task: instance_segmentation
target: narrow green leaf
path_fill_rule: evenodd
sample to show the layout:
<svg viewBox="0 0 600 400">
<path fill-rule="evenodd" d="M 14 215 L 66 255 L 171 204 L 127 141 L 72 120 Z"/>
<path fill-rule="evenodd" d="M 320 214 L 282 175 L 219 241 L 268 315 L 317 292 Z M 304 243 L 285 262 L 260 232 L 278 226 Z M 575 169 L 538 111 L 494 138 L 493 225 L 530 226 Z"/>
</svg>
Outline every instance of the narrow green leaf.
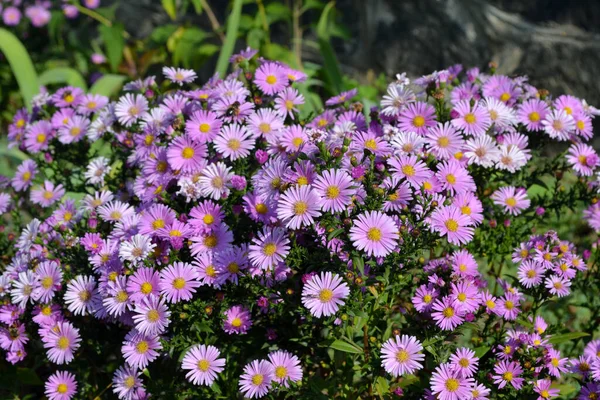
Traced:
<svg viewBox="0 0 600 400">
<path fill-rule="evenodd" d="M 0 50 L 6 57 L 19 86 L 25 105 L 31 110 L 31 101 L 36 94 L 39 93 L 39 86 L 37 73 L 27 51 L 19 39 L 6 29 L 0 28 Z"/>
<path fill-rule="evenodd" d="M 82 75 L 76 70 L 72 68 L 66 67 L 57 67 L 44 71 L 39 77 L 39 85 L 60 84 L 66 84 L 72 86 L 81 88 L 87 91 L 87 85 Z"/>
<path fill-rule="evenodd" d="M 361 256 L 356 256 L 352 258 L 353 264 L 353 265 L 364 277 L 364 261 Z"/>
<path fill-rule="evenodd" d="M 331 13 L 335 5 L 335 1 L 330 1 L 324 8 L 319 19 L 317 26 L 317 35 L 320 39 L 329 40 L 330 35 L 329 30 L 329 21 Z"/>
<path fill-rule="evenodd" d="M 342 91 L 342 76 L 337 59 L 337 58 L 329 40 L 326 40 L 321 38 L 318 40 L 321 53 L 323 60 L 323 65 L 326 77 L 328 82 L 330 86 L 329 89 L 334 93 L 338 93 Z"/>
<path fill-rule="evenodd" d="M 489 352 L 490 348 L 489 346 L 481 346 L 474 349 L 476 357 L 481 358 L 486 354 Z"/>
<path fill-rule="evenodd" d="M 177 18 L 177 12 L 175 0 L 162 0 L 162 5 L 164 9 L 171 19 L 174 20 Z"/>
<path fill-rule="evenodd" d="M 554 335 L 547 341 L 551 344 L 558 344 L 562 343 L 583 337 L 591 336 L 588 334 L 590 333 L 580 332 L 569 332 L 571 333 L 567 333 L 558 335 Z"/>
<path fill-rule="evenodd" d="M 364 351 L 361 348 L 354 344 L 343 340 L 335 340 L 330 346 L 330 348 L 332 348 L 336 350 L 348 353 L 356 354 L 360 354 Z"/>
<path fill-rule="evenodd" d="M 243 0 L 234 0 L 232 10 L 227 22 L 227 28 L 226 38 L 218 58 L 216 69 L 220 76 L 224 77 L 226 73 L 230 58 L 233 53 L 237 37 L 241 14 Z"/>
<path fill-rule="evenodd" d="M 328 241 L 330 241 L 334 238 L 335 238 L 344 232 L 345 232 L 345 229 L 343 228 L 339 228 L 331 232 L 328 236 Z"/>
<path fill-rule="evenodd" d="M 202 5 L 201 0 L 191 0 L 192 3 L 194 7 L 196 13 L 199 15 L 202 13 Z"/>
<path fill-rule="evenodd" d="M 90 93 L 98 94 L 103 95 L 109 97 L 118 92 L 127 78 L 122 75 L 111 74 L 107 74 L 98 79 L 92 86 L 90 89 Z"/>
<path fill-rule="evenodd" d="M 99 29 L 103 39 L 106 50 L 107 57 L 112 70 L 116 71 L 123 58 L 123 52 L 125 45 L 124 36 L 123 38 L 124 29 L 122 24 L 114 24 L 110 27 L 102 24 Z"/>
</svg>

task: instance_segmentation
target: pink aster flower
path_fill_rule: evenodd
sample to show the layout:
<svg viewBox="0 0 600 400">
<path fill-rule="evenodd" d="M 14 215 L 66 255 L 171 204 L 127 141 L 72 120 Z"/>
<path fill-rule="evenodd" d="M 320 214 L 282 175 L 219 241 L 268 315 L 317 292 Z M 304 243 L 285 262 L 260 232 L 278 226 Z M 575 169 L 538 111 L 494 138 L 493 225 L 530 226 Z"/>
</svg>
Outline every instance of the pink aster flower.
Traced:
<svg viewBox="0 0 600 400">
<path fill-rule="evenodd" d="M 73 360 L 74 354 L 80 346 L 81 339 L 79 334 L 79 330 L 73 326 L 70 322 L 60 322 L 53 328 L 48 330 L 46 334 L 41 338 L 47 351 L 47 356 L 50 361 L 57 364 L 68 364 Z"/>
<path fill-rule="evenodd" d="M 105 107 L 109 101 L 108 97 L 102 95 L 89 93 L 91 94 L 83 95 L 77 109 L 78 112 L 85 115 L 88 115 L 98 111 Z"/>
<path fill-rule="evenodd" d="M 400 111 L 398 121 L 398 126 L 402 131 L 415 132 L 422 136 L 426 135 L 429 127 L 432 127 L 436 125 L 435 115 L 436 116 L 434 107 L 430 104 L 418 101 L 419 102 L 409 103 L 405 108 Z"/>
<path fill-rule="evenodd" d="M 399 179 L 405 178 L 412 187 L 418 190 L 422 184 L 432 176 L 432 173 L 423 161 L 419 160 L 416 156 L 400 155 L 400 156 L 391 158 L 387 161 L 390 167 L 390 171 Z"/>
<path fill-rule="evenodd" d="M 93 313 L 99 306 L 100 298 L 95 279 L 91 276 L 85 276 L 79 275 L 68 284 L 64 299 L 68 309 L 75 315 L 84 315 Z"/>
<path fill-rule="evenodd" d="M 330 316 L 335 314 L 338 310 L 340 306 L 345 304 L 344 300 L 349 296 L 350 291 L 347 284 L 343 282 L 341 277 L 330 272 L 323 272 L 319 275 L 315 275 L 309 281 L 305 283 L 302 293 L 302 304 L 309 309 L 312 315 L 318 318 L 325 316 Z"/>
<path fill-rule="evenodd" d="M 443 189 L 448 191 L 452 194 L 468 192 L 474 192 L 476 188 L 475 182 L 466 169 L 462 167 L 458 161 L 453 159 L 438 165 L 438 171 L 435 176 L 441 184 Z"/>
<path fill-rule="evenodd" d="M 561 141 L 565 141 L 569 139 L 571 133 L 573 133 L 575 129 L 575 122 L 573 118 L 562 110 L 555 110 L 548 114 L 542 122 L 545 131 L 550 137 Z"/>
<path fill-rule="evenodd" d="M 247 130 L 245 126 L 237 124 L 231 124 L 222 128 L 219 134 L 214 141 L 215 148 L 223 157 L 228 158 L 233 161 L 238 159 L 247 157 L 255 145 L 255 139 L 252 134 Z"/>
<path fill-rule="evenodd" d="M 477 371 L 479 358 L 475 356 L 475 352 L 473 350 L 466 348 L 459 348 L 450 358 L 450 362 L 451 366 L 455 368 L 455 370 L 459 372 L 460 376 L 467 378 L 472 377 Z"/>
<path fill-rule="evenodd" d="M 573 115 L 572 116 L 574 120 L 575 124 L 575 134 L 587 140 L 591 139 L 593 136 L 593 131 L 592 118 L 584 112 L 580 112 Z"/>
<path fill-rule="evenodd" d="M 518 294 L 512 293 L 507 291 L 501 299 L 499 299 L 499 303 L 497 305 L 496 313 L 501 316 L 505 319 L 511 321 L 516 319 L 520 311 L 519 307 L 521 299 Z"/>
<path fill-rule="evenodd" d="M 334 212 L 341 212 L 345 210 L 351 202 L 351 198 L 355 192 L 353 185 L 353 180 L 347 172 L 342 170 L 330 169 L 322 172 L 321 176 L 318 177 L 312 185 L 321 198 L 320 204 L 323 211 Z"/>
<path fill-rule="evenodd" d="M 530 260 L 526 260 L 521 263 L 518 269 L 518 274 L 519 281 L 524 287 L 529 288 L 537 286 L 541 283 L 543 277 L 544 269 L 538 262 Z"/>
<path fill-rule="evenodd" d="M 214 257 L 211 253 L 201 253 L 193 263 L 197 270 L 200 282 L 204 285 L 212 286 L 216 285 L 216 281 L 217 275 L 216 268 L 213 261 Z"/>
<path fill-rule="evenodd" d="M 254 238 L 252 244 L 248 247 L 249 252 L 248 256 L 253 266 L 265 270 L 271 268 L 284 261 L 290 249 L 289 240 L 284 229 L 275 227 L 276 228 L 265 228 Z"/>
<path fill-rule="evenodd" d="M 205 158 L 207 155 L 207 149 L 205 144 L 193 141 L 188 135 L 183 135 L 174 139 L 170 144 L 167 151 L 167 157 L 169 165 L 175 170 L 179 170 L 191 174 L 199 172 L 206 166 L 207 162 Z"/>
<path fill-rule="evenodd" d="M 196 290 L 201 284 L 198 279 L 198 274 L 195 268 L 190 264 L 182 262 L 176 262 L 160 271 L 160 283 L 161 293 L 169 303 L 176 303 L 183 300 L 186 301 L 191 300 Z"/>
<path fill-rule="evenodd" d="M 520 390 L 525 379 L 518 377 L 522 374 L 523 370 L 518 362 L 513 361 L 509 362 L 505 360 L 502 360 L 495 366 L 494 371 L 496 375 L 493 375 L 494 383 L 497 384 L 499 389 L 503 388 L 508 384 L 512 385 L 516 390 Z"/>
<path fill-rule="evenodd" d="M 295 119 L 295 115 L 298 111 L 297 106 L 304 104 L 305 100 L 303 96 L 295 89 L 291 87 L 288 87 L 278 94 L 277 98 L 275 100 L 275 111 L 283 117 L 289 117 L 293 120 Z"/>
<path fill-rule="evenodd" d="M 412 302 L 416 310 L 421 313 L 425 313 L 430 311 L 439 293 L 432 284 L 426 285 L 425 284 L 418 287 L 412 299 Z"/>
<path fill-rule="evenodd" d="M 143 370 L 145 367 L 159 356 L 159 351 L 162 350 L 162 346 L 157 335 L 146 335 L 133 330 L 128 333 L 125 337 L 121 351 L 128 365 L 135 369 Z"/>
<path fill-rule="evenodd" d="M 571 164 L 578 175 L 583 176 L 592 176 L 595 168 L 600 164 L 600 159 L 594 149 L 586 144 L 581 143 L 577 144 L 573 144 L 569 149 L 569 153 L 566 160 Z"/>
<path fill-rule="evenodd" d="M 560 378 L 563 373 L 567 372 L 566 365 L 568 361 L 568 358 L 561 358 L 560 351 L 556 350 L 557 349 L 549 348 L 546 357 L 546 368 L 548 368 L 550 375 L 556 378 Z"/>
<path fill-rule="evenodd" d="M 149 296 L 159 296 L 160 280 L 159 272 L 152 268 L 143 267 L 137 269 L 133 275 L 128 279 L 127 288 L 131 301 L 136 303 Z"/>
<path fill-rule="evenodd" d="M 472 387 L 471 394 L 471 400 L 488 400 L 491 390 L 484 385 L 476 382 L 475 382 Z"/>
<path fill-rule="evenodd" d="M 31 124 L 27 129 L 25 134 L 24 145 L 27 150 L 32 153 L 38 153 L 47 149 L 50 141 L 55 135 L 55 131 L 53 131 L 52 126 L 48 121 L 44 120 Z"/>
<path fill-rule="evenodd" d="M 382 345 L 381 352 L 382 365 L 386 372 L 390 373 L 394 378 L 402 375 L 411 374 L 423 368 L 423 361 L 425 357 L 422 353 L 423 348 L 421 343 L 413 336 L 404 335 L 400 336 L 396 335 L 394 338 L 390 338 Z"/>
<path fill-rule="evenodd" d="M 119 100 L 115 107 L 115 114 L 121 124 L 127 127 L 132 125 L 143 115 L 148 111 L 148 102 L 143 95 L 127 93 Z"/>
<path fill-rule="evenodd" d="M 550 294 L 560 297 L 566 296 L 570 294 L 570 289 L 571 283 L 568 279 L 562 278 L 558 276 L 554 275 L 547 277 L 544 283 L 546 288 L 549 289 Z"/>
<path fill-rule="evenodd" d="M 288 86 L 289 80 L 288 82 L 287 72 L 285 68 L 279 64 L 271 62 L 265 62 L 256 70 L 254 82 L 262 92 L 268 95 L 273 95 L 279 93 Z"/>
<path fill-rule="evenodd" d="M 453 304 L 453 300 L 448 296 L 446 296 L 441 299 L 435 301 L 432 308 L 433 308 L 432 317 L 440 328 L 444 330 L 452 330 L 463 323 L 464 319 L 464 313 Z"/>
<path fill-rule="evenodd" d="M 501 187 L 492 194 L 491 198 L 495 204 L 504 208 L 504 211 L 516 216 L 529 207 L 531 202 L 527 197 L 526 191 L 518 189 L 512 186 L 507 186 L 505 187 Z"/>
<path fill-rule="evenodd" d="M 369 256 L 383 257 L 389 254 L 397 247 L 399 234 L 398 229 L 393 219 L 389 216 L 378 211 L 370 211 L 359 215 L 350 230 L 350 239 L 353 243 L 354 247 L 365 252 Z"/>
<path fill-rule="evenodd" d="M 451 120 L 452 125 L 457 129 L 463 130 L 464 133 L 468 135 L 477 136 L 485 134 L 491 125 L 491 121 L 489 113 L 485 107 L 478 102 L 476 102 L 472 107 L 470 101 L 464 100 L 456 104 L 453 111 L 458 116 Z"/>
<path fill-rule="evenodd" d="M 201 143 L 209 143 L 217 136 L 223 124 L 222 120 L 218 118 L 217 114 L 211 111 L 200 110 L 193 113 L 190 118 L 186 123 L 185 130 L 186 134 L 194 141 Z"/>
<path fill-rule="evenodd" d="M 463 281 L 456 283 L 452 283 L 450 297 L 453 301 L 453 305 L 459 310 L 464 313 L 471 313 L 476 311 L 479 307 L 481 299 L 477 287 L 468 281 Z"/>
<path fill-rule="evenodd" d="M 11 181 L 12 187 L 17 191 L 21 191 L 25 190 L 31 186 L 33 180 L 38 172 L 36 162 L 29 159 L 22 162 L 17 168 L 15 175 Z"/>
<path fill-rule="evenodd" d="M 561 390 L 557 389 L 551 388 L 552 381 L 548 379 L 544 379 L 542 380 L 538 380 L 534 382 L 533 386 L 535 392 L 539 395 L 537 400 L 545 400 L 554 398 L 558 396 Z"/>
<path fill-rule="evenodd" d="M 54 296 L 56 291 L 61 289 L 62 275 L 62 271 L 57 262 L 53 261 L 43 261 L 37 267 L 35 273 L 39 281 L 39 286 L 36 287 L 31 296 L 36 300 L 45 303 L 49 302 Z"/>
<path fill-rule="evenodd" d="M 181 369 L 188 371 L 185 377 L 192 383 L 198 385 L 204 385 L 209 386 L 213 384 L 216 379 L 218 374 L 222 372 L 226 363 L 225 358 L 219 358 L 220 352 L 216 347 L 212 346 L 198 345 L 193 345 L 186 353 L 182 361 Z"/>
<path fill-rule="evenodd" d="M 170 322 L 169 318 L 171 313 L 165 303 L 164 299 L 160 299 L 153 295 L 148 296 L 150 297 L 145 297 L 135 306 L 133 319 L 136 328 L 141 334 L 155 335 L 162 334 Z"/>
<path fill-rule="evenodd" d="M 292 187 L 285 191 L 283 195 L 279 198 L 277 209 L 277 217 L 283 221 L 286 227 L 292 229 L 298 229 L 304 226 L 309 226 L 313 224 L 315 218 L 321 215 L 320 206 L 320 198 L 319 193 L 307 185 L 299 187 Z"/>
<path fill-rule="evenodd" d="M 54 185 L 51 181 L 46 180 L 42 186 L 31 191 L 31 201 L 36 204 L 38 204 L 42 207 L 46 208 L 50 206 L 61 199 L 65 195 L 65 190 L 62 184 Z"/>
<path fill-rule="evenodd" d="M 290 382 L 298 382 L 302 380 L 303 374 L 298 357 L 286 351 L 279 350 L 274 352 L 269 353 L 268 357 L 273 369 L 273 375 L 272 379 L 284 387 L 289 387 Z"/>
<path fill-rule="evenodd" d="M 74 115 L 67 123 L 58 130 L 58 139 L 61 143 L 66 144 L 77 142 L 83 139 L 87 132 L 90 125 L 90 120 L 82 116 Z"/>
<path fill-rule="evenodd" d="M 177 84 L 181 86 L 185 83 L 190 83 L 194 81 L 197 77 L 196 73 L 192 70 L 180 68 L 170 67 L 165 66 L 162 71 L 166 78 L 172 82 Z"/>
<path fill-rule="evenodd" d="M 45 384 L 45 393 L 49 400 L 70 400 L 77 392 L 77 383 L 74 375 L 69 372 L 59 371 L 49 377 Z"/>
<path fill-rule="evenodd" d="M 225 311 L 225 318 L 223 322 L 223 329 L 226 333 L 231 334 L 245 334 L 249 330 L 252 325 L 251 315 L 248 309 L 240 305 L 235 305 Z"/>
<path fill-rule="evenodd" d="M 458 207 L 452 205 L 448 206 L 444 206 L 437 209 L 431 214 L 431 226 L 433 230 L 438 232 L 441 236 L 447 236 L 448 242 L 457 245 L 465 244 L 471 241 L 473 237 L 474 231 L 470 217 L 463 215 Z"/>
<path fill-rule="evenodd" d="M 167 206 L 162 204 L 155 204 L 144 211 L 139 226 L 139 233 L 143 235 L 156 235 L 159 230 L 164 228 L 169 225 L 175 220 L 176 216 L 175 212 Z"/>
<path fill-rule="evenodd" d="M 188 223 L 199 232 L 209 232 L 220 225 L 225 216 L 221 208 L 221 206 L 210 200 L 207 200 L 192 208 L 189 214 L 189 218 Z"/>
<path fill-rule="evenodd" d="M 244 367 L 244 372 L 240 378 L 239 386 L 241 391 L 245 397 L 252 398 L 260 398 L 266 395 L 269 391 L 271 389 L 274 372 L 272 364 L 268 361 L 264 360 L 255 360 Z"/>
<path fill-rule="evenodd" d="M 544 101 L 536 99 L 530 99 L 521 104 L 517 112 L 518 121 L 526 127 L 530 131 L 539 131 L 544 129 L 542 122 L 546 117 L 550 111 L 549 107 Z"/>
<path fill-rule="evenodd" d="M 256 138 L 262 137 L 271 138 L 278 133 L 284 128 L 284 122 L 283 118 L 272 110 L 263 108 L 258 110 L 248 117 L 248 127 Z"/>
<path fill-rule="evenodd" d="M 232 172 L 232 168 L 221 162 L 209 164 L 202 172 L 202 176 L 199 178 L 198 182 L 202 195 L 217 200 L 227 197 L 230 194 L 231 180 L 234 175 Z"/>
<path fill-rule="evenodd" d="M 142 263 L 147 259 L 156 246 L 156 244 L 152 243 L 152 239 L 148 235 L 136 234 L 128 240 L 121 242 L 119 249 L 119 257 L 124 261 L 128 261 L 135 265 Z"/>
<path fill-rule="evenodd" d="M 445 363 L 439 365 L 435 370 L 432 375 L 430 383 L 432 393 L 437 396 L 436 398 L 440 400 L 458 400 L 469 399 L 471 396 L 471 389 L 473 382 L 473 378 L 464 378 L 460 376 L 459 372 L 454 369 L 450 364 Z"/>
<path fill-rule="evenodd" d="M 112 384 L 114 393 L 117 394 L 120 399 L 133 400 L 138 398 L 137 393 L 138 389 L 142 388 L 142 382 L 139 376 L 142 372 L 125 365 L 116 370 L 113 377 Z"/>
<path fill-rule="evenodd" d="M 427 149 L 440 159 L 447 160 L 453 158 L 455 154 L 462 151 L 465 142 L 462 135 L 455 129 L 452 126 L 449 122 L 443 123 L 438 123 L 435 127 L 430 128 L 426 136 Z"/>
</svg>

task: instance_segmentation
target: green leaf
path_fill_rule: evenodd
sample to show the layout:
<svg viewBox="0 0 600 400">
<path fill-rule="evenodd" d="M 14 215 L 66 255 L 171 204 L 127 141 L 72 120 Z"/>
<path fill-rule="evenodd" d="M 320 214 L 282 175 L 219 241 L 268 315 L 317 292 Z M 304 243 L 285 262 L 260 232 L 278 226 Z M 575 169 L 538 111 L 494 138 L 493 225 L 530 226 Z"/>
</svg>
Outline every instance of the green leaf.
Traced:
<svg viewBox="0 0 600 400">
<path fill-rule="evenodd" d="M 377 394 L 382 397 L 389 393 L 389 389 L 390 389 L 389 383 L 387 379 L 381 376 L 378 376 L 376 382 L 375 387 L 376 391 L 376 395 Z"/>
<path fill-rule="evenodd" d="M 238 33 L 243 0 L 234 0 L 232 10 L 227 22 L 226 32 L 226 38 L 217 61 L 216 71 L 220 77 L 224 77 L 226 73 L 230 58 L 233 53 Z"/>
<path fill-rule="evenodd" d="M 31 110 L 31 102 L 33 98 L 39 91 L 38 77 L 36 71 L 27 51 L 19 39 L 6 29 L 0 28 L 0 50 L 6 57 L 19 86 L 25 105 Z"/>
<path fill-rule="evenodd" d="M 337 58 L 329 40 L 319 39 L 319 46 L 323 60 L 323 64 L 326 77 L 328 82 L 330 86 L 329 88 L 332 93 L 338 93 L 342 91 L 342 76 L 337 59 Z"/>
<path fill-rule="evenodd" d="M 191 2 L 193 5 L 196 13 L 199 15 L 202 13 L 202 5 L 201 0 L 191 0 Z"/>
<path fill-rule="evenodd" d="M 174 20 L 177 18 L 177 12 L 175 0 L 162 0 L 162 5 L 164 9 L 171 19 Z"/>
<path fill-rule="evenodd" d="M 364 261 L 361 256 L 356 256 L 352 258 L 353 264 L 353 265 L 364 277 Z"/>
<path fill-rule="evenodd" d="M 489 346 L 481 346 L 474 349 L 475 355 L 476 357 L 481 358 L 486 354 L 489 352 L 490 348 Z"/>
<path fill-rule="evenodd" d="M 335 5 L 335 1 L 330 1 L 324 8 L 319 19 L 317 26 L 317 35 L 320 39 L 329 40 L 330 36 L 329 27 L 330 29 L 330 24 L 329 20 L 331 15 L 332 10 L 333 10 Z"/>
<path fill-rule="evenodd" d="M 279 2 L 275 2 L 267 5 L 265 8 L 266 13 L 269 23 L 270 24 L 274 23 L 278 21 L 290 19 L 291 17 L 291 12 L 290 8 L 285 5 Z"/>
<path fill-rule="evenodd" d="M 344 228 L 339 228 L 331 232 L 328 236 L 328 241 L 330 241 L 338 236 L 342 233 L 346 231 L 345 230 Z"/>
<path fill-rule="evenodd" d="M 547 341 L 551 344 L 558 344 L 584 337 L 590 336 L 590 334 L 589 333 L 581 332 L 569 332 L 571 333 L 567 333 L 553 336 Z"/>
<path fill-rule="evenodd" d="M 82 76 L 78 71 L 72 68 L 66 67 L 57 67 L 44 71 L 39 77 L 39 84 L 45 86 L 51 84 L 66 84 L 72 86 L 81 88 L 87 91 L 87 85 L 84 78 Z"/>
<path fill-rule="evenodd" d="M 109 97 L 118 92 L 127 78 L 122 75 L 111 74 L 107 74 L 98 79 L 92 86 L 90 89 L 90 93 L 103 95 Z"/>
<path fill-rule="evenodd" d="M 360 354 L 364 352 L 362 349 L 356 345 L 352 343 L 350 343 L 344 340 L 335 340 L 330 346 L 330 348 L 332 348 L 336 350 L 348 353 L 356 354 Z"/>
<path fill-rule="evenodd" d="M 101 34 L 106 48 L 106 54 L 112 70 L 116 71 L 123 58 L 123 52 L 125 45 L 124 36 L 123 38 L 124 29 L 122 24 L 114 24 L 110 27 L 102 24 L 99 28 Z"/>
</svg>

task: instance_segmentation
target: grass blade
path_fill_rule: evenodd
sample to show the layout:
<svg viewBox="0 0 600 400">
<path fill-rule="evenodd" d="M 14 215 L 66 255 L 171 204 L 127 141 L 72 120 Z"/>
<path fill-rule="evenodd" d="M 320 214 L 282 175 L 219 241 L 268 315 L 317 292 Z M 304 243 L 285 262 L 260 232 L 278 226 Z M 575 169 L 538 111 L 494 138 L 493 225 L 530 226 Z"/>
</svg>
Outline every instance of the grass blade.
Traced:
<svg viewBox="0 0 600 400">
<path fill-rule="evenodd" d="M 81 88 L 87 91 L 87 85 L 85 80 L 79 72 L 72 68 L 66 67 L 57 67 L 45 71 L 39 76 L 38 80 L 40 85 L 59 84 L 66 84 L 72 86 Z"/>
<path fill-rule="evenodd" d="M 118 92 L 121 88 L 126 79 L 126 77 L 122 75 L 108 74 L 98 79 L 92 86 L 90 89 L 90 93 L 103 95 L 109 97 Z"/>
<path fill-rule="evenodd" d="M 26 106 L 30 109 L 32 99 L 39 91 L 38 77 L 35 68 L 27 51 L 19 39 L 6 29 L 0 28 L 0 51 L 4 54 L 10 65 L 18 84 Z"/>
<path fill-rule="evenodd" d="M 217 62 L 216 71 L 219 73 L 220 77 L 224 77 L 226 73 L 230 58 L 233 53 L 237 37 L 241 15 L 243 0 L 234 0 L 232 10 L 227 22 L 226 33 L 226 37 Z"/>
</svg>

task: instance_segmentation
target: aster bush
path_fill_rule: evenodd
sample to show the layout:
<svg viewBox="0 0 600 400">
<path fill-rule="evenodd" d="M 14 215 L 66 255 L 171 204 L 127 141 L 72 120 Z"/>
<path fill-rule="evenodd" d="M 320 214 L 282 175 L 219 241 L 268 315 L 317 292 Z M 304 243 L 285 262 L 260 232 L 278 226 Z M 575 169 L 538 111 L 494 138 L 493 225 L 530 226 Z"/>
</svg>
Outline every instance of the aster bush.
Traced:
<svg viewBox="0 0 600 400">
<path fill-rule="evenodd" d="M 7 361 L 20 369 L 8 369 L 4 385 L 18 395 L 45 393 L 49 399 L 92 398 L 283 398 L 546 399 L 560 395 L 589 398 L 600 393 L 600 341 L 592 340 L 599 323 L 597 252 L 591 240 L 560 221 L 581 220 L 582 210 L 593 229 L 600 226 L 594 177 L 600 159 L 587 142 L 593 138 L 592 119 L 599 111 L 573 96 L 553 96 L 530 85 L 525 77 L 512 78 L 457 66 L 412 81 L 400 74 L 376 108 L 353 102 L 354 89 L 327 100 L 321 113 L 300 117 L 305 98 L 296 87 L 307 75 L 282 63 L 259 58 L 250 48 L 233 57 L 232 74 L 197 85 L 195 71 L 165 67 L 163 78 L 149 77 L 129 83 L 115 101 L 71 87 L 35 97 L 31 111 L 18 111 L 9 130 L 9 143 L 28 155 L 12 177 L 4 177 L 0 196 L 2 263 L 0 279 L 0 346 Z M 573 307 L 586 316 L 573 320 Z"/>
</svg>

